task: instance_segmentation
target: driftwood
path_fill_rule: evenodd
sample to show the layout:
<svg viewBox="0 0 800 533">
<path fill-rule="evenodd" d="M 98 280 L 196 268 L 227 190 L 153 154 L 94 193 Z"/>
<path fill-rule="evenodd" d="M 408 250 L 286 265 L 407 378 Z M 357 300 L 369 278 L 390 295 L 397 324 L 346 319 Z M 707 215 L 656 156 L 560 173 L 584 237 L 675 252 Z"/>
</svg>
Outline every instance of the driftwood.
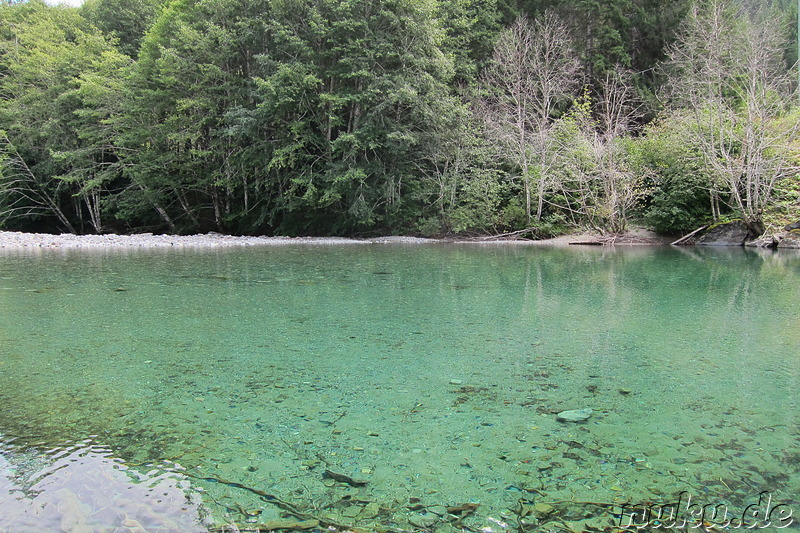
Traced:
<svg viewBox="0 0 800 533">
<path fill-rule="evenodd" d="M 360 479 L 356 479 L 349 476 L 326 469 L 323 474 L 323 477 L 342 483 L 355 487 L 363 486 L 368 484 L 368 480 Z"/>
<path fill-rule="evenodd" d="M 480 504 L 471 502 L 460 505 L 447 507 L 447 512 L 455 518 L 453 524 L 460 529 L 467 529 L 471 531 L 475 531 L 474 529 L 466 527 L 463 523 L 463 520 L 473 514 Z"/>
<path fill-rule="evenodd" d="M 471 513 L 477 509 L 480 504 L 470 502 L 462 505 L 447 507 L 446 509 L 448 513 L 453 514 Z"/>
<path fill-rule="evenodd" d="M 567 243 L 570 245 L 582 245 L 601 246 L 606 244 L 606 243 L 598 240 L 595 240 L 591 241 L 575 241 Z"/>
<path fill-rule="evenodd" d="M 684 243 L 700 232 L 708 228 L 708 225 L 705 225 L 671 243 L 673 246 L 682 244 Z"/>
<path fill-rule="evenodd" d="M 491 240 L 502 239 L 520 236 L 526 233 L 533 233 L 535 230 L 535 228 L 531 227 L 520 230 L 506 233 L 491 235 L 477 238 L 476 240 L 481 241 Z"/>
<path fill-rule="evenodd" d="M 285 511 L 300 520 L 292 522 L 293 528 L 277 528 L 273 527 L 272 529 L 292 529 L 297 530 L 304 529 L 311 524 L 317 522 L 314 526 L 321 525 L 325 527 L 331 527 L 341 530 L 351 530 L 350 526 L 338 523 L 301 510 L 294 505 L 279 498 L 260 489 L 252 487 L 236 482 L 213 476 L 199 476 L 183 473 L 188 477 L 217 483 L 244 490 L 257 495 L 263 500 Z M 270 524 L 262 524 L 260 525 L 248 526 L 250 531 L 269 531 Z M 284 525 L 291 523 L 285 522 Z M 258 527 L 262 529 L 255 529 Z"/>
</svg>

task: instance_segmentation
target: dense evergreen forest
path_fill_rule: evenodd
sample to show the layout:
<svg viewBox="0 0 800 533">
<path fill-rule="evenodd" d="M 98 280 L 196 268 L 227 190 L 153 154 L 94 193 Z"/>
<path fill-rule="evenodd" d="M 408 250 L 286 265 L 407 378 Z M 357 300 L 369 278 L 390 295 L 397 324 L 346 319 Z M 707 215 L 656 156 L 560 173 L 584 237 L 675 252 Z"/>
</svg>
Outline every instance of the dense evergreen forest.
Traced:
<svg viewBox="0 0 800 533">
<path fill-rule="evenodd" d="M 793 0 L 88 0 L 79 8 L 48 6 L 40 0 L 0 0 L 0 229 L 83 233 L 138 232 L 328 235 L 414 234 L 428 236 L 490 234 L 526 230 L 533 237 L 545 237 L 579 227 L 614 233 L 635 222 L 663 232 L 681 233 L 713 220 L 740 218 L 761 232 L 766 224 L 799 215 L 796 58 L 797 12 Z"/>
</svg>

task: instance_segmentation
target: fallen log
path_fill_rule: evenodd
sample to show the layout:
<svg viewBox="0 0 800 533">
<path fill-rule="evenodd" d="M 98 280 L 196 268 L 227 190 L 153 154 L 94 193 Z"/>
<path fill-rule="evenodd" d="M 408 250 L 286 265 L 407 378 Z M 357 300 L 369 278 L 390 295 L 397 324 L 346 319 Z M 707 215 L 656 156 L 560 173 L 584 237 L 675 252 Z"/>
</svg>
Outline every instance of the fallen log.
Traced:
<svg viewBox="0 0 800 533">
<path fill-rule="evenodd" d="M 605 244 L 605 243 L 601 241 L 595 241 L 597 240 L 593 241 L 576 241 L 570 242 L 567 244 L 572 245 L 582 245 L 601 246 Z"/>
<path fill-rule="evenodd" d="M 477 238 L 478 241 L 494 240 L 511 238 L 516 237 L 529 233 L 533 234 L 535 229 L 534 227 L 524 229 L 511 232 L 492 235 Z"/>
<path fill-rule="evenodd" d="M 682 244 L 700 232 L 708 228 L 710 225 L 705 225 L 671 243 L 673 246 Z"/>
</svg>

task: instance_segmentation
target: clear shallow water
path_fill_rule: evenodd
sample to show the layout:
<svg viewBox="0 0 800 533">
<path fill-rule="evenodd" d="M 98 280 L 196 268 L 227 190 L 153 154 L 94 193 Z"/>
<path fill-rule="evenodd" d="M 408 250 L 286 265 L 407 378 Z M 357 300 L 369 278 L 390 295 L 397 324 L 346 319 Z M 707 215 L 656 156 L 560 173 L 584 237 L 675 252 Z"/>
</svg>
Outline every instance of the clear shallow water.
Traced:
<svg viewBox="0 0 800 533">
<path fill-rule="evenodd" d="M 683 490 L 703 504 L 721 503 L 740 513 L 764 491 L 800 512 L 800 431 L 798 401 L 800 338 L 800 256 L 735 250 L 613 249 L 562 249 L 453 245 L 351 245 L 219 250 L 3 253 L 0 264 L 0 531 L 31 531 L 58 525 L 64 530 L 185 531 L 228 524 L 269 523 L 286 515 L 285 508 L 245 488 L 255 488 L 328 523 L 374 528 L 531 530 L 561 527 L 592 531 L 619 519 L 604 504 L 670 502 Z M 555 420 L 559 410 L 592 408 L 588 422 L 572 425 Z M 325 469 L 369 483 L 355 487 L 324 475 Z M 473 513 L 444 509 L 479 502 Z M 536 503 L 552 503 L 553 511 L 526 507 Z"/>
</svg>

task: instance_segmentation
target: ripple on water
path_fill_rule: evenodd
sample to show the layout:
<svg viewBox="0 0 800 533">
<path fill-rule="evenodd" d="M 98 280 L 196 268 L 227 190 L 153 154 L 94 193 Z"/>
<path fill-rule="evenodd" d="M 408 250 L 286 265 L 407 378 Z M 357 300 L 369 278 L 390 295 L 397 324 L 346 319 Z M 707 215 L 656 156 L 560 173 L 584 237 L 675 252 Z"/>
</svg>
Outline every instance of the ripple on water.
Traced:
<svg viewBox="0 0 800 533">
<path fill-rule="evenodd" d="M 109 449 L 90 440 L 52 448 L 43 453 L 37 449 L 19 447 L 0 437 L 0 531 L 61 531 L 78 532 L 123 530 L 128 531 L 179 531 L 183 532 L 206 531 L 202 524 L 204 512 L 198 494 L 192 490 L 186 477 L 176 471 L 138 472 L 113 456 Z"/>
</svg>

